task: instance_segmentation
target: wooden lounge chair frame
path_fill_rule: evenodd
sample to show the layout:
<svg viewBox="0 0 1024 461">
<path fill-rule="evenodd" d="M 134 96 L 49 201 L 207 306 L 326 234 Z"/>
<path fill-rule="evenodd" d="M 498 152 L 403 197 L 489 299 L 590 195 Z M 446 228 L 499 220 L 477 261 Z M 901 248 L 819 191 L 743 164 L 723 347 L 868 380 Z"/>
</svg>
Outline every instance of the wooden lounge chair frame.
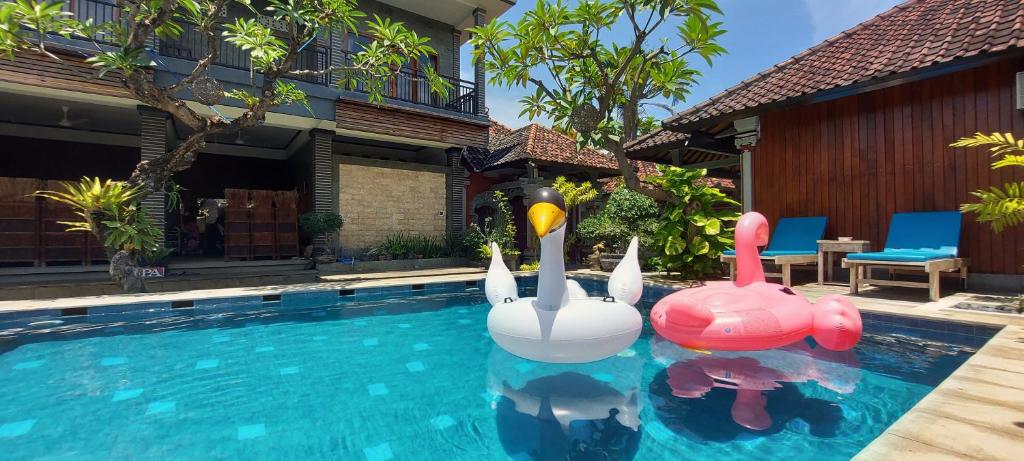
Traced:
<svg viewBox="0 0 1024 461">
<path fill-rule="evenodd" d="M 814 265 L 818 263 L 818 254 L 809 254 L 807 255 L 793 255 L 763 256 L 760 258 L 762 263 L 767 262 L 780 266 L 780 272 L 765 273 L 766 276 L 777 277 L 781 277 L 784 286 L 792 287 L 791 266 L 796 265 Z M 730 280 L 735 280 L 736 264 L 736 255 L 721 255 L 721 262 L 729 264 L 729 274 Z"/>
<path fill-rule="evenodd" d="M 919 262 L 903 262 L 874 260 L 850 260 L 843 258 L 841 267 L 850 269 L 850 294 L 857 294 L 860 288 L 868 285 L 928 288 L 930 301 L 937 301 L 941 298 L 940 287 L 940 277 L 943 272 L 958 272 L 965 290 L 967 288 L 968 266 L 969 262 L 968 258 L 954 258 L 938 259 Z M 919 282 L 872 278 L 871 270 L 876 268 L 887 269 L 891 271 L 922 271 L 928 274 L 928 282 Z"/>
</svg>

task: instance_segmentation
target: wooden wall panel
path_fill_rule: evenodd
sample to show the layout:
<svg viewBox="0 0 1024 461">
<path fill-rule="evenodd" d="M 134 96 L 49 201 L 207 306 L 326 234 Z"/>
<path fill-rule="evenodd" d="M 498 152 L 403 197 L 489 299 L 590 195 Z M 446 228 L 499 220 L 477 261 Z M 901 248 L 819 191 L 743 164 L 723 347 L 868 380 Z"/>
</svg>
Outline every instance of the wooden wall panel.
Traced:
<svg viewBox="0 0 1024 461">
<path fill-rule="evenodd" d="M 381 106 L 346 100 L 338 100 L 336 107 L 336 115 L 337 127 L 341 129 L 365 132 L 398 137 L 430 141 L 459 146 L 487 146 L 488 125 L 428 114 L 400 108 Z"/>
<path fill-rule="evenodd" d="M 1024 71 L 1024 60 L 1009 59 L 979 68 L 821 103 L 787 109 L 761 115 L 761 137 L 753 158 L 754 207 L 774 222 L 782 216 L 828 215 L 827 237 L 850 236 L 871 240 L 875 248 L 883 247 L 892 213 L 908 211 L 954 210 L 962 203 L 974 200 L 969 191 L 1024 179 L 1022 170 L 1009 168 L 991 170 L 991 158 L 984 150 L 948 148 L 949 143 L 977 132 L 1010 132 L 1024 137 L 1024 112 L 1014 110 L 1013 87 L 1015 73 Z M 1024 228 L 1019 227 L 996 235 L 989 226 L 977 223 L 972 215 L 965 215 L 961 241 L 961 255 L 971 258 L 972 271 L 983 273 L 1024 274 Z"/>
<path fill-rule="evenodd" d="M 109 72 L 101 78 L 96 76 L 96 69 L 89 64 L 84 62 L 84 58 L 76 55 L 65 54 L 54 51 L 54 54 L 61 58 L 63 62 L 59 62 L 49 57 L 30 52 L 18 52 L 14 60 L 0 59 L 0 81 L 31 85 L 48 88 L 111 96 L 132 98 L 129 90 L 122 86 L 119 72 Z"/>
</svg>

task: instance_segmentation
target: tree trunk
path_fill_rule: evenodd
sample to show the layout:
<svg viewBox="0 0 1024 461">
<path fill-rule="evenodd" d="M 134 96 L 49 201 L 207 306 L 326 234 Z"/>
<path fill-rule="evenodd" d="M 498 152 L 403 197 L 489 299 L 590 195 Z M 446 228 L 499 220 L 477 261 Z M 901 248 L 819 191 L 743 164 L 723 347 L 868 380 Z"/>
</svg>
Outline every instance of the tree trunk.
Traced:
<svg viewBox="0 0 1024 461">
<path fill-rule="evenodd" d="M 610 150 L 613 152 L 621 172 L 625 186 L 632 190 L 647 196 L 659 202 L 678 203 L 678 197 L 654 186 L 643 187 L 643 183 L 640 179 L 632 164 L 625 155 L 625 151 L 619 143 L 615 143 Z"/>
</svg>

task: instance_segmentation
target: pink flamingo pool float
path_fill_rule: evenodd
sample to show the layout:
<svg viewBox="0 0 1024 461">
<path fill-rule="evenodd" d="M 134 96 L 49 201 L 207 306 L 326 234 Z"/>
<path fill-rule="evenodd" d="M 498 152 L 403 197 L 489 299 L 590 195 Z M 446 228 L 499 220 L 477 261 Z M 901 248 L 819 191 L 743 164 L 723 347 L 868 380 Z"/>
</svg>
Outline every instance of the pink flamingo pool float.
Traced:
<svg viewBox="0 0 1024 461">
<path fill-rule="evenodd" d="M 843 351 L 855 346 L 862 334 L 862 321 L 858 311 L 849 300 L 837 295 L 824 296 L 813 304 L 789 288 L 778 284 L 766 282 L 757 247 L 768 244 L 769 228 L 766 218 L 758 212 L 743 214 L 738 223 L 735 234 L 737 265 L 736 282 L 710 282 L 700 287 L 681 290 L 660 300 L 651 311 L 650 319 L 656 331 L 663 337 L 679 345 L 694 349 L 744 351 L 772 349 L 794 343 L 810 335 L 820 345 L 828 350 Z"/>
</svg>

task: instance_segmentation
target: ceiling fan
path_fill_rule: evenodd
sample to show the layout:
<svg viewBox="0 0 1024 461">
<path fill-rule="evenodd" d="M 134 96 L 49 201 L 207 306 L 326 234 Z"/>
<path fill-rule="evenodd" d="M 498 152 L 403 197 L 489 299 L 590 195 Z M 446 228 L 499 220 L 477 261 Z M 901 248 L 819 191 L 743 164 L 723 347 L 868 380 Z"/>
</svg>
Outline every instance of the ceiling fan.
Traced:
<svg viewBox="0 0 1024 461">
<path fill-rule="evenodd" d="M 69 119 L 69 113 L 70 107 L 66 105 L 62 105 L 61 107 L 63 114 L 61 120 L 57 122 L 58 125 L 65 128 L 70 128 L 77 124 L 89 122 L 89 119 L 79 119 L 73 120 Z"/>
</svg>

